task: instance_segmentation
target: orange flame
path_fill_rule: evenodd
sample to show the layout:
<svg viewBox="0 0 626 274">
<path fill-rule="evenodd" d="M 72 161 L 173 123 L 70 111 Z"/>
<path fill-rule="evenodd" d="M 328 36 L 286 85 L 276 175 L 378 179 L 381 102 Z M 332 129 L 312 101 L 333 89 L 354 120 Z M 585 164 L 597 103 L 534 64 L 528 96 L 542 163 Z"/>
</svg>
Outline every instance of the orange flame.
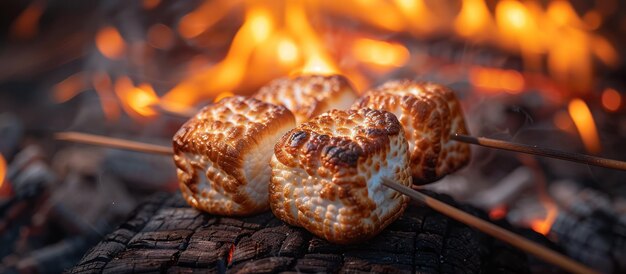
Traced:
<svg viewBox="0 0 626 274">
<path fill-rule="evenodd" d="M 107 26 L 100 29 L 96 35 L 95 39 L 96 45 L 99 51 L 106 57 L 110 59 L 117 59 L 121 58 L 124 54 L 126 50 L 126 44 L 124 40 L 120 34 L 117 29 L 111 26 Z"/>
<path fill-rule="evenodd" d="M 97 73 L 92 76 L 92 84 L 100 99 L 102 109 L 107 120 L 112 121 L 118 120 L 121 114 L 119 107 L 116 101 L 111 79 L 109 75 L 105 73 Z"/>
<path fill-rule="evenodd" d="M 575 98 L 570 102 L 568 107 L 569 113 L 577 129 L 588 152 L 593 153 L 597 153 L 601 151 L 601 148 L 598 134 L 594 120 L 590 110 L 587 105 L 583 100 Z"/>
<path fill-rule="evenodd" d="M 251 7 L 246 14 L 246 20 L 235 36 L 228 53 L 224 60 L 214 66 L 190 76 L 190 78 L 186 79 L 175 87 L 162 98 L 162 103 L 171 109 L 183 109 L 193 105 L 201 99 L 208 97 L 220 91 L 227 90 L 234 90 L 241 82 L 245 74 L 248 60 L 251 55 L 254 48 L 259 44 L 265 41 L 271 34 L 274 28 L 274 22 L 269 11 L 261 7 Z"/>
<path fill-rule="evenodd" d="M 546 210 L 546 215 L 544 219 L 538 219 L 531 221 L 530 225 L 533 230 L 544 235 L 548 234 L 558 214 L 558 210 L 556 205 L 551 202 L 543 202 L 542 204 Z"/>
<path fill-rule="evenodd" d="M 407 48 L 400 44 L 363 38 L 360 38 L 355 41 L 353 45 L 353 51 L 356 58 L 363 62 L 385 67 L 400 67 L 406 64 L 410 56 L 410 54 Z"/>
<path fill-rule="evenodd" d="M 346 35 L 326 36 L 328 27 L 319 18 L 318 13 L 330 13 L 355 19 L 369 28 L 395 32 L 402 32 L 421 37 L 439 37 L 447 32 L 453 32 L 467 40 L 498 45 L 521 54 L 525 68 L 534 72 L 542 71 L 545 63 L 550 74 L 570 89 L 582 93 L 593 87 L 593 66 L 596 59 L 608 66 L 618 65 L 620 61 L 619 53 L 608 39 L 592 32 L 603 24 L 602 12 L 593 10 L 581 18 L 567 1 L 550 1 L 547 6 L 535 1 L 503 0 L 491 5 L 484 0 L 461 0 L 461 11 L 435 1 L 418 0 L 288 1 L 205 1 L 199 7 L 182 17 L 178 23 L 176 30 L 183 39 L 196 39 L 213 28 L 225 17 L 241 8 L 245 9 L 245 16 L 242 24 L 236 33 L 225 57 L 216 63 L 207 56 L 196 56 L 189 63 L 189 74 L 162 98 L 162 102 L 168 109 L 187 109 L 202 100 L 214 99 L 219 93 L 249 90 L 284 74 L 319 73 L 323 74 L 342 73 L 353 79 L 358 86 L 365 88 L 374 73 L 380 74 L 399 66 L 406 66 L 411 56 L 407 48 L 399 44 L 370 39 L 356 32 Z M 484 91 L 517 93 L 522 91 L 526 85 L 524 76 L 517 71 L 477 69 L 471 72 L 472 84 Z M 169 48 L 173 31 L 155 24 L 148 32 L 148 43 L 157 48 Z M 120 47 L 99 46 L 106 56 L 119 56 L 109 52 L 123 52 L 124 42 L 118 32 L 119 41 Z M 104 48 L 122 48 L 114 50 Z"/>
<path fill-rule="evenodd" d="M 522 75 L 518 71 L 512 70 L 506 70 L 487 68 L 475 67 L 470 70 L 470 80 L 471 84 L 485 91 L 490 91 L 494 92 L 505 91 L 513 94 L 521 92 L 525 85 L 525 81 Z"/>
<path fill-rule="evenodd" d="M 160 101 L 159 100 L 155 92 L 149 84 L 142 84 L 136 87 L 133 84 L 131 80 L 127 77 L 119 77 L 115 83 L 115 92 L 122 103 L 122 106 L 128 114 L 137 118 L 156 116 L 156 111 L 151 107 L 156 104 Z"/>
<path fill-rule="evenodd" d="M 65 102 L 71 99 L 80 93 L 88 88 L 84 77 L 84 73 L 80 72 L 72 75 L 57 84 L 53 88 L 53 97 L 56 102 L 61 103 Z"/>
<path fill-rule="evenodd" d="M 488 35 L 489 34 L 490 26 L 492 22 L 492 18 L 484 0 L 462 0 L 462 8 L 454 23 L 454 28 L 456 32 L 462 36 L 468 37 Z"/>
<path fill-rule="evenodd" d="M 37 35 L 38 31 L 38 25 L 45 6 L 42 1 L 34 1 L 17 17 L 11 26 L 10 32 L 12 36 L 17 38 L 24 39 L 28 39 L 32 38 Z"/>
<path fill-rule="evenodd" d="M 6 161 L 2 154 L 0 154 L 0 188 L 1 190 L 4 183 L 7 171 L 7 166 Z"/>
<path fill-rule="evenodd" d="M 241 1 L 235 0 L 230 1 L 206 1 L 195 10 L 182 17 L 178 25 L 178 32 L 183 38 L 190 39 L 199 35 L 211 27 L 225 16 L 232 8 L 236 4 Z"/>
</svg>

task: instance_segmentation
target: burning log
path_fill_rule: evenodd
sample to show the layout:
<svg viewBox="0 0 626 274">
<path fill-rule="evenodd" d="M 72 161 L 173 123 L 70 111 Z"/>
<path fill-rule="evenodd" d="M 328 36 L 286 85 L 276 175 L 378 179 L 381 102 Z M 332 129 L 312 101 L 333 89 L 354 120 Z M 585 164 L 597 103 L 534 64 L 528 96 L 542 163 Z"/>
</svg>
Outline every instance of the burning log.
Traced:
<svg viewBox="0 0 626 274">
<path fill-rule="evenodd" d="M 623 212 L 618 212 L 613 202 L 608 196 L 589 188 L 578 188 L 575 183 L 567 181 L 559 181 L 552 184 L 549 190 L 560 207 L 559 212 L 547 236 L 557 239 L 569 255 L 606 273 L 621 273 L 626 271 L 626 263 L 623 259 L 626 254 L 626 218 Z"/>
<path fill-rule="evenodd" d="M 278 220 L 268 213 L 242 218 L 220 217 L 199 212 L 189 207 L 179 193 L 173 196 L 158 195 L 138 208 L 128 220 L 89 251 L 69 273 L 80 273 L 121 270 L 175 272 L 199 270 L 220 272 L 227 271 L 241 273 L 265 273 L 281 271 L 318 272 L 409 272 L 432 273 L 464 272 L 469 273 L 504 271 L 511 273 L 529 273 L 526 255 L 496 240 L 424 207 L 412 204 L 404 215 L 380 235 L 366 242 L 352 245 L 336 245 L 314 236 L 302 229 L 290 226 Z M 485 219 L 485 213 L 467 206 L 460 207 Z M 455 204 L 450 198 L 430 193 L 437 198 Z"/>
</svg>

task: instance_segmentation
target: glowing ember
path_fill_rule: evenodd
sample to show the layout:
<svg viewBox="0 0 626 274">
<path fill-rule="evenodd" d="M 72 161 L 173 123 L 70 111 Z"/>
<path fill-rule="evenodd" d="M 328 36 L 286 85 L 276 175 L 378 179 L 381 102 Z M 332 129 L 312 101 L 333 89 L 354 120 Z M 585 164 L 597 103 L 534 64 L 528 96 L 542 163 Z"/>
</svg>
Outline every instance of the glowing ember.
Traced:
<svg viewBox="0 0 626 274">
<path fill-rule="evenodd" d="M 580 99 L 573 99 L 569 104 L 568 110 L 571 117 L 577 129 L 588 152 L 592 153 L 596 153 L 600 152 L 601 148 L 597 131 L 591 112 L 585 102 Z"/>
<path fill-rule="evenodd" d="M 230 265 L 231 261 L 232 262 L 234 251 L 235 253 L 235 246 L 236 245 L 232 244 L 229 250 L 227 258 L 227 265 Z"/>
<path fill-rule="evenodd" d="M 410 56 L 408 49 L 401 44 L 362 38 L 355 41 L 353 45 L 353 51 L 356 58 L 366 63 L 370 63 L 381 66 L 387 66 L 400 67 L 406 64 Z"/>
<path fill-rule="evenodd" d="M 45 6 L 42 1 L 33 1 L 15 20 L 11 26 L 10 32 L 12 36 L 17 38 L 24 39 L 28 39 L 32 38 L 37 35 L 38 31 L 38 25 Z"/>
<path fill-rule="evenodd" d="M 555 204 L 551 203 L 542 203 L 546 210 L 546 215 L 544 219 L 539 219 L 531 221 L 531 228 L 535 231 L 544 235 L 548 234 L 558 214 L 558 210 Z"/>
<path fill-rule="evenodd" d="M 500 206 L 497 206 L 490 210 L 489 215 L 490 219 L 495 220 L 499 220 L 504 218 L 505 216 L 506 218 L 507 210 L 506 206 L 502 206 L 504 205 Z"/>
<path fill-rule="evenodd" d="M 118 59 L 122 57 L 125 52 L 126 48 L 126 44 L 122 37 L 116 28 L 111 26 L 107 26 L 100 29 L 96 35 L 95 41 L 98 49 L 104 56 L 110 59 Z"/>
<path fill-rule="evenodd" d="M 65 102 L 69 100 L 88 88 L 84 78 L 84 73 L 80 72 L 70 76 L 53 87 L 53 97 L 56 102 L 60 103 Z"/>
<path fill-rule="evenodd" d="M 602 102 L 602 104 L 607 110 L 612 111 L 616 111 L 620 108 L 622 99 L 620 93 L 616 91 L 617 90 L 610 88 L 608 88 L 603 91 L 601 98 Z"/>
<path fill-rule="evenodd" d="M 3 185 L 5 180 L 7 169 L 6 161 L 2 154 L 0 154 L 0 189 L 2 189 L 2 185 Z"/>
</svg>

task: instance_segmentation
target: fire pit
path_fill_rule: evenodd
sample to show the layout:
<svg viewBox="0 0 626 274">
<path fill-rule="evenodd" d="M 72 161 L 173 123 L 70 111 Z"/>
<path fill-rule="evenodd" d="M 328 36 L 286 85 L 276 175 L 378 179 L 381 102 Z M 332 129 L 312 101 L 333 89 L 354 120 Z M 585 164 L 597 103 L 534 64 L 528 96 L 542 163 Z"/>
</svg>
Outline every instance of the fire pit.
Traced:
<svg viewBox="0 0 626 274">
<path fill-rule="evenodd" d="M 626 136 L 626 120 L 623 104 L 626 71 L 624 61 L 625 6 L 617 1 L 494 1 L 472 0 L 450 1 L 410 0 L 384 1 L 192 1 L 183 3 L 165 0 L 73 2 L 50 0 L 27 0 L 0 4 L 1 19 L 0 70 L 0 246 L 0 272 L 189 271 L 277 272 L 282 271 L 325 272 L 361 271 L 376 272 L 536 272 L 559 271 L 550 265 L 415 202 L 404 215 L 375 238 L 356 245 L 334 245 L 274 218 L 270 213 L 241 218 L 207 215 L 190 208 L 180 197 L 174 163 L 169 158 L 129 151 L 63 143 L 54 140 L 54 132 L 77 131 L 169 146 L 176 130 L 201 107 L 232 95 L 250 95 L 275 78 L 305 74 L 341 74 L 351 81 L 359 94 L 395 78 L 437 82 L 452 88 L 459 99 L 472 135 L 621 160 L 626 153 L 620 141 Z M 564 161 L 472 146 L 472 157 L 469 166 L 421 189 L 476 216 L 502 226 L 599 271 L 617 273 L 626 271 L 626 186 L 621 182 L 625 172 Z"/>
</svg>

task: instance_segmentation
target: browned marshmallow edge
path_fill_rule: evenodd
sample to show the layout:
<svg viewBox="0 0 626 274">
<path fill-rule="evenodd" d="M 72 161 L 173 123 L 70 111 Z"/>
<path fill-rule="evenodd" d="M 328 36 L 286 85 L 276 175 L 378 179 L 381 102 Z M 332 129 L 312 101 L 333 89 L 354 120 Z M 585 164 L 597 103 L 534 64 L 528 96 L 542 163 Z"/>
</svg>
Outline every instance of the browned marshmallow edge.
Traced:
<svg viewBox="0 0 626 274">
<path fill-rule="evenodd" d="M 173 138 L 174 158 L 182 194 L 189 204 L 196 208 L 213 214 L 224 215 L 248 215 L 264 211 L 269 208 L 267 189 L 270 175 L 269 160 L 273 153 L 273 146 L 284 133 L 295 126 L 295 117 L 285 107 L 266 103 L 255 99 L 235 96 L 220 101 L 203 109 L 183 125 Z"/>
</svg>

